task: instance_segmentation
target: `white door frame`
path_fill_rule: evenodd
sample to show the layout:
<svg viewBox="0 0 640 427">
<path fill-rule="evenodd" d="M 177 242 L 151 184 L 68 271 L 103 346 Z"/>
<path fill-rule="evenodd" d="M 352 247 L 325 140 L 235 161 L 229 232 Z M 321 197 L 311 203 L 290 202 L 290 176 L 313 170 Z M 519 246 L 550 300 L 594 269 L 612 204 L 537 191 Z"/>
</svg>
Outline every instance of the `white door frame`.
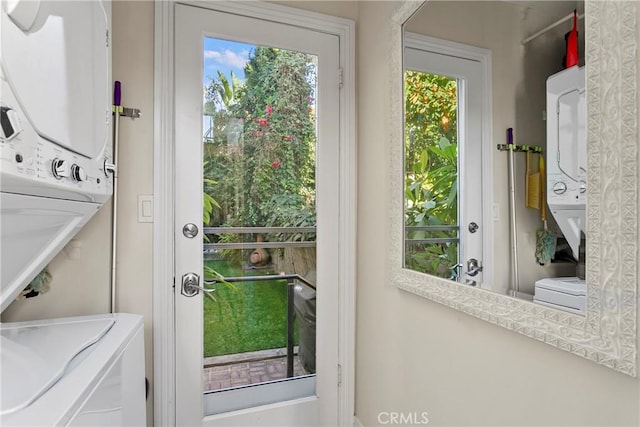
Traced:
<svg viewBox="0 0 640 427">
<path fill-rule="evenodd" d="M 175 425 L 175 372 L 174 261 L 174 150 L 174 75 L 173 71 L 174 49 L 174 0 L 155 2 L 154 97 L 154 222 L 153 283 L 154 425 Z M 356 195 L 357 173 L 356 165 L 355 84 L 355 23 L 350 20 L 262 2 L 233 2 L 229 1 L 199 2 L 179 1 L 187 4 L 313 29 L 335 35 L 339 38 L 340 60 L 342 71 L 342 89 L 340 93 L 340 191 L 339 248 L 341 264 L 337 266 L 339 281 L 339 297 L 338 312 L 339 322 L 338 353 L 340 386 L 338 392 L 338 419 L 341 426 L 353 425 L 355 377 L 355 307 Z"/>
<path fill-rule="evenodd" d="M 493 143 L 492 92 L 491 50 L 408 32 L 403 35 L 404 39 L 403 48 L 412 48 L 475 61 L 481 63 L 482 73 L 481 79 L 482 103 L 481 119 L 482 123 L 482 171 L 483 211 L 483 284 L 493 284 L 493 255 L 494 251 L 493 226 L 494 219 L 493 208 L 493 157 L 495 152 Z"/>
</svg>

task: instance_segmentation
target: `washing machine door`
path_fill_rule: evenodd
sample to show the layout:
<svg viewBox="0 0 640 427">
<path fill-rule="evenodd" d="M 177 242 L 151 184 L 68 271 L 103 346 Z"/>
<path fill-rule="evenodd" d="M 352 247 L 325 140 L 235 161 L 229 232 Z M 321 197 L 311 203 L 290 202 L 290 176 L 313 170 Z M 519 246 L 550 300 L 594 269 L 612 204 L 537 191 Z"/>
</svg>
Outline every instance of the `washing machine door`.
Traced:
<svg viewBox="0 0 640 427">
<path fill-rule="evenodd" d="M 1 30 L 2 66 L 4 74 L 30 124 L 41 137 L 91 159 L 98 157 L 106 145 L 109 137 L 109 121 L 111 116 L 110 89 L 109 8 L 101 1 L 67 1 L 13 0 L 1 2 L 3 9 Z"/>
</svg>

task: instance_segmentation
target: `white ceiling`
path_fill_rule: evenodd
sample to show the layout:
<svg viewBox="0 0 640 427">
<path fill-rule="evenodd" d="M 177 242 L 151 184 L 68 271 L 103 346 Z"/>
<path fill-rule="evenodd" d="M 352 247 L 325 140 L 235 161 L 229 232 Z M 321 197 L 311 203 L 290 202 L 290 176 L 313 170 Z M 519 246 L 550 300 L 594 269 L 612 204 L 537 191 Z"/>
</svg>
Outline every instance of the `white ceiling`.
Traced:
<svg viewBox="0 0 640 427">
<path fill-rule="evenodd" d="M 531 14 L 525 12 L 525 18 L 523 24 L 525 28 L 525 33 L 532 34 L 545 27 L 570 14 L 577 9 L 579 14 L 584 12 L 584 0 L 576 1 L 577 0 L 568 1 L 560 0 L 556 1 L 550 0 L 540 0 L 536 1 L 526 0 L 501 0 L 509 3 L 521 7 L 523 11 L 530 11 Z"/>
<path fill-rule="evenodd" d="M 570 14 L 575 8 L 581 13 L 584 9 L 584 1 L 570 1 L 560 0 L 556 1 L 550 0 L 540 0 L 536 1 L 526 0 L 502 0 L 507 2 L 534 9 L 538 12 L 542 12 L 549 15 L 549 16 L 558 18 Z"/>
</svg>

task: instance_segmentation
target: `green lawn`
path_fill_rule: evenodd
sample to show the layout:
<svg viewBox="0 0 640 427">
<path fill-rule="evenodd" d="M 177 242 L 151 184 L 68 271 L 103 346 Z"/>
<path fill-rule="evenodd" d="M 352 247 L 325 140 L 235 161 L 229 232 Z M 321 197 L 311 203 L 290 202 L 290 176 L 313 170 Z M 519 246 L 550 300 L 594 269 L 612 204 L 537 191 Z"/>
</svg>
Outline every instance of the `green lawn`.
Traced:
<svg viewBox="0 0 640 427">
<path fill-rule="evenodd" d="M 238 289 L 231 289 L 226 286 L 219 284 L 214 294 L 216 301 L 204 297 L 204 357 L 286 347 L 286 316 L 287 288 L 286 281 L 279 281 L 249 282 L 233 284 Z M 265 271 L 251 272 L 244 272 L 239 265 L 223 260 L 208 260 L 204 263 L 226 277 L 248 275 L 260 275 L 273 274 Z M 297 342 L 297 326 L 295 326 L 296 340 Z"/>
</svg>

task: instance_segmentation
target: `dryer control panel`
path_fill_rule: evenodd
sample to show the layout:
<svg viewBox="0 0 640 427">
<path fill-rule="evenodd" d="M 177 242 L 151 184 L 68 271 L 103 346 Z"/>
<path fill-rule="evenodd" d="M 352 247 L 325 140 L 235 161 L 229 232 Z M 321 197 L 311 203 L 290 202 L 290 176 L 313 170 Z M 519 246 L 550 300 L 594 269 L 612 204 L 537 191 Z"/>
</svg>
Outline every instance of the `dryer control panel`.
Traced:
<svg viewBox="0 0 640 427">
<path fill-rule="evenodd" d="M 111 143 L 107 144 L 102 153 L 93 159 L 88 158 L 45 139 L 37 134 L 17 104 L 6 81 L 2 79 L 3 98 L 0 102 L 0 167 L 1 173 L 0 190 L 4 192 L 35 195 L 72 200 L 98 202 L 106 202 L 112 193 L 113 178 L 111 173 L 105 170 L 105 162 L 110 164 Z"/>
</svg>

